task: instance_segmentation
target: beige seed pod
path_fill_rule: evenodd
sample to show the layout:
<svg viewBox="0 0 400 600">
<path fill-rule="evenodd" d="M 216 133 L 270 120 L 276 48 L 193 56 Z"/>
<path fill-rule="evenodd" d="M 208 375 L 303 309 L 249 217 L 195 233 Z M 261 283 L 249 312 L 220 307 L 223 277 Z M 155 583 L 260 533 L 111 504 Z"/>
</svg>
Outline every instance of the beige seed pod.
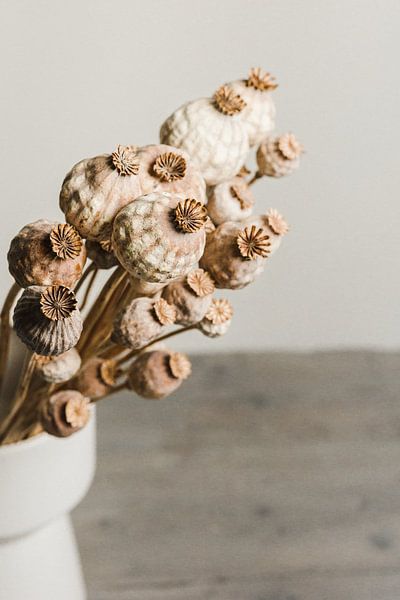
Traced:
<svg viewBox="0 0 400 600">
<path fill-rule="evenodd" d="M 64 212 L 67 222 L 75 226 L 82 237 L 97 241 L 109 238 L 111 232 L 113 219 L 119 210 L 128 203 L 141 195 L 139 176 L 139 161 L 136 146 L 118 146 L 115 152 L 83 160 L 76 164 L 66 176 L 62 185 L 60 196 L 60 208 Z"/>
<path fill-rule="evenodd" d="M 111 359 L 103 359 L 98 357 L 94 357 L 87 361 L 76 377 L 70 382 L 70 386 L 78 391 L 85 396 L 94 399 L 100 398 L 108 394 L 116 384 L 117 374 L 117 365 L 115 361 Z"/>
<path fill-rule="evenodd" d="M 87 423 L 90 417 L 89 405 L 90 400 L 77 391 L 69 389 L 60 391 L 50 396 L 43 404 L 41 411 L 41 423 L 45 431 L 50 434 L 59 437 L 67 437 L 83 428 Z"/>
<path fill-rule="evenodd" d="M 88 257 L 93 261 L 97 268 L 102 269 L 108 269 L 112 268 L 118 264 L 118 262 L 113 252 L 110 242 L 105 240 L 99 242 L 88 240 L 86 243 L 86 248 Z"/>
<path fill-rule="evenodd" d="M 193 199 L 187 199 L 171 194 L 155 192 L 139 198 L 122 209 L 115 218 L 113 232 L 113 246 L 115 254 L 124 268 L 135 277 L 154 283 L 161 283 L 184 276 L 196 264 L 203 252 L 205 241 L 204 225 L 206 218 L 206 210 L 202 204 Z"/>
<path fill-rule="evenodd" d="M 47 286 L 54 285 L 64 285 L 72 288 L 81 276 L 86 259 L 86 251 L 83 241 L 75 229 L 71 225 L 39 220 L 23 227 L 11 242 L 7 257 L 10 272 L 20 287 L 27 287 L 33 285 Z"/>
<path fill-rule="evenodd" d="M 214 284 L 209 275 L 202 269 L 195 269 L 188 274 L 184 279 L 178 281 L 172 282 L 163 289 L 162 296 L 170 305 L 174 306 L 176 313 L 176 322 L 182 325 L 189 326 L 199 322 L 203 318 L 210 306 L 214 289 Z"/>
<path fill-rule="evenodd" d="M 226 222 L 217 227 L 215 231 L 207 236 L 207 242 L 205 250 L 199 264 L 199 266 L 208 272 L 218 288 L 236 289 L 240 289 L 253 282 L 256 277 L 263 271 L 266 261 L 262 254 L 255 256 L 253 260 L 249 260 L 239 249 L 238 238 L 245 228 L 242 223 Z M 266 240 L 267 245 L 270 240 Z"/>
<path fill-rule="evenodd" d="M 165 192 L 183 194 L 187 197 L 193 197 L 203 203 L 206 203 L 206 188 L 204 179 L 199 171 L 194 165 L 187 153 L 180 149 L 162 144 L 157 145 L 150 145 L 139 148 L 138 153 L 140 164 L 140 170 L 139 175 L 142 195 L 148 194 L 154 192 Z"/>
<path fill-rule="evenodd" d="M 227 86 L 222 86 L 215 94 L 213 98 L 204 98 L 186 103 L 174 112 L 163 124 L 160 131 L 160 139 L 162 143 L 171 145 L 182 149 L 187 152 L 194 164 L 201 172 L 208 185 L 214 185 L 231 178 L 239 171 L 246 159 L 249 148 L 248 136 L 245 126 L 242 122 L 240 115 L 245 106 L 244 100 Z"/>
<path fill-rule="evenodd" d="M 228 84 L 232 89 L 244 99 L 246 105 L 241 114 L 242 120 L 246 128 L 248 134 L 250 146 L 255 146 L 261 143 L 274 128 L 275 124 L 276 109 L 272 97 L 271 92 L 278 87 L 274 77 L 268 72 L 264 72 L 259 68 L 254 68 L 250 70 L 248 79 L 235 81 Z"/>
<path fill-rule="evenodd" d="M 206 336 L 212 338 L 219 337 L 225 334 L 229 328 L 233 317 L 233 308 L 229 301 L 225 299 L 216 299 L 214 298 L 206 314 L 202 320 L 198 325 L 198 329 Z"/>
<path fill-rule="evenodd" d="M 300 157 L 304 150 L 302 145 L 298 141 L 292 133 L 287 133 L 277 137 L 270 137 L 263 141 L 259 147 L 256 155 L 258 167 L 258 171 L 260 175 L 273 177 L 277 178 L 288 175 L 298 168 L 300 164 Z"/>
<path fill-rule="evenodd" d="M 56 286 L 48 287 L 32 286 L 25 289 L 16 305 L 13 318 L 15 331 L 19 338 L 36 354 L 47 356 L 57 356 L 64 353 L 77 344 L 81 334 L 83 326 L 81 314 L 77 308 L 77 303 L 74 293 L 64 286 Z"/>
<path fill-rule="evenodd" d="M 180 353 L 172 353 L 168 351 L 155 350 L 143 353 L 132 365 L 129 373 L 127 383 L 128 387 L 144 398 L 153 399 L 160 399 L 166 397 L 176 390 L 190 373 L 187 361 L 176 356 Z"/>
<path fill-rule="evenodd" d="M 160 320 L 154 307 L 155 303 L 153 299 L 145 297 L 141 297 L 135 299 L 122 309 L 115 319 L 113 328 L 112 339 L 115 343 L 133 349 L 139 349 L 161 335 L 164 327 Z"/>
<path fill-rule="evenodd" d="M 243 177 L 236 176 L 230 180 L 208 188 L 207 192 L 208 198 L 207 209 L 208 213 L 215 225 L 219 225 L 224 222 L 229 221 L 240 221 L 250 216 L 252 212 L 255 201 L 253 193 Z"/>
<path fill-rule="evenodd" d="M 250 228 L 253 226 L 263 229 L 268 236 L 269 236 L 268 257 L 269 258 L 277 251 L 281 244 L 283 236 L 288 232 L 289 228 L 285 220 L 276 209 L 270 209 L 267 213 L 260 215 L 254 215 L 242 221 L 242 226 Z"/>
<path fill-rule="evenodd" d="M 36 362 L 36 371 L 44 381 L 51 383 L 59 383 L 67 381 L 74 377 L 79 370 L 81 365 L 81 359 L 79 353 L 75 348 L 72 348 L 64 353 L 54 357 L 39 357 Z"/>
</svg>

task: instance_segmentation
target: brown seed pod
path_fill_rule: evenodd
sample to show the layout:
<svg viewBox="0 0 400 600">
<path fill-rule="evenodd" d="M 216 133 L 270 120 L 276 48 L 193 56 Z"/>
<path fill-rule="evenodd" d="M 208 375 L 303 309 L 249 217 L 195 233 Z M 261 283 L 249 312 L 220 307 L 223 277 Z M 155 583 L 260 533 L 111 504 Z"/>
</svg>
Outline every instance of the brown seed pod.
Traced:
<svg viewBox="0 0 400 600">
<path fill-rule="evenodd" d="M 185 233 L 193 233 L 201 229 L 205 225 L 207 218 L 207 209 L 202 203 L 194 199 L 188 199 L 178 202 L 174 212 L 174 217 L 177 228 Z"/>
<path fill-rule="evenodd" d="M 38 357 L 36 364 L 36 371 L 44 381 L 51 383 L 59 383 L 67 381 L 74 377 L 79 370 L 81 365 L 81 359 L 79 354 L 75 348 L 72 348 L 66 352 L 55 357 Z"/>
<path fill-rule="evenodd" d="M 163 289 L 162 296 L 169 304 L 173 305 L 176 311 L 176 322 L 182 325 L 188 326 L 197 323 L 203 318 L 210 306 L 214 289 L 214 285 L 210 277 L 201 269 L 196 269 L 188 274 L 188 276 L 182 280 L 172 282 Z M 208 293 L 203 293 L 208 290 Z"/>
<path fill-rule="evenodd" d="M 155 192 L 139 198 L 122 209 L 115 218 L 113 232 L 113 246 L 115 254 L 123 267 L 134 276 L 149 282 L 164 282 L 184 276 L 196 264 L 203 252 L 205 241 L 205 235 L 204 226 L 191 233 L 186 233 L 178 229 L 175 225 L 174 220 L 177 215 L 173 213 L 183 198 L 171 194 Z"/>
<path fill-rule="evenodd" d="M 140 173 L 139 173 L 142 195 L 148 194 L 154 192 L 165 192 L 182 194 L 188 197 L 193 197 L 202 202 L 206 202 L 206 189 L 205 182 L 200 172 L 193 164 L 188 154 L 182 150 L 165 144 L 142 146 L 138 151 L 140 163 Z"/>
<path fill-rule="evenodd" d="M 152 399 L 160 399 L 166 397 L 178 388 L 184 379 L 174 376 L 170 368 L 171 353 L 168 351 L 155 350 L 141 354 L 131 367 L 128 377 L 127 383 L 129 388 L 133 390 L 139 395 L 145 398 Z"/>
<path fill-rule="evenodd" d="M 257 228 L 254 224 L 250 227 L 246 227 L 240 231 L 237 237 L 237 244 L 240 252 L 243 257 L 249 260 L 254 260 L 258 257 L 266 258 L 270 252 L 270 245 L 271 247 L 270 237 L 263 228 Z"/>
<path fill-rule="evenodd" d="M 97 268 L 102 269 L 108 269 L 112 268 L 118 264 L 118 262 L 110 246 L 107 242 L 99 242 L 88 240 L 86 243 L 86 248 L 88 257 L 93 261 Z"/>
<path fill-rule="evenodd" d="M 287 133 L 277 137 L 270 137 L 261 143 L 257 151 L 257 161 L 259 173 L 264 176 L 268 176 L 277 178 L 288 175 L 298 168 L 300 164 L 300 156 L 304 151 L 303 147 L 291 133 Z"/>
<path fill-rule="evenodd" d="M 75 283 L 80 279 L 86 259 L 86 251 L 81 239 L 77 233 L 71 226 L 42 220 L 24 226 L 11 242 L 7 257 L 10 272 L 20 287 L 27 287 L 33 285 L 47 286 L 52 285 L 64 285 L 68 287 L 74 287 Z"/>
<path fill-rule="evenodd" d="M 198 327 L 203 334 L 210 338 L 218 337 L 225 334 L 230 326 L 233 315 L 233 308 L 229 301 L 225 299 L 216 299 L 214 298 L 206 314 L 202 320 L 198 325 Z"/>
<path fill-rule="evenodd" d="M 116 383 L 117 375 L 117 365 L 115 361 L 111 359 L 108 360 L 97 357 L 93 357 L 85 364 L 78 374 L 70 383 L 71 387 L 78 390 L 83 395 L 92 399 L 100 398 L 108 394 Z"/>
<path fill-rule="evenodd" d="M 251 189 L 242 177 L 236 176 L 236 177 L 212 187 L 208 188 L 207 192 L 208 196 L 207 211 L 213 222 L 217 225 L 227 221 L 239 221 L 250 216 L 255 202 L 254 196 Z"/>
<path fill-rule="evenodd" d="M 41 423 L 45 431 L 50 434 L 59 437 L 67 437 L 81 429 L 85 426 L 88 421 L 90 416 L 89 407 L 90 400 L 77 391 L 69 389 L 60 391 L 50 396 L 43 404 L 41 411 Z"/>
<path fill-rule="evenodd" d="M 118 211 L 141 194 L 139 175 L 140 166 L 136 146 L 119 146 L 114 153 L 83 160 L 76 164 L 66 176 L 62 185 L 60 196 L 60 206 L 65 215 L 67 222 L 75 226 L 82 237 L 97 241 L 108 238 L 111 233 L 113 220 Z"/>
<path fill-rule="evenodd" d="M 235 289 L 240 289 L 253 282 L 256 277 L 263 271 L 265 265 L 266 259 L 258 256 L 253 260 L 248 260 L 241 255 L 237 241 L 239 235 L 244 227 L 243 223 L 226 222 L 217 227 L 216 231 L 207 235 L 207 242 L 205 250 L 200 262 L 200 267 L 207 271 L 215 282 L 216 287 L 220 288 Z"/>
<path fill-rule="evenodd" d="M 78 342 L 83 326 L 81 315 L 76 306 L 76 300 L 72 291 L 62 286 L 54 286 L 49 288 L 37 286 L 32 286 L 25 289 L 17 303 L 14 312 L 14 327 L 15 331 L 22 341 L 36 354 L 47 356 L 57 356 L 66 352 Z"/>
<path fill-rule="evenodd" d="M 154 309 L 154 299 L 145 297 L 135 299 L 126 306 L 117 316 L 114 322 L 114 326 L 112 336 L 112 340 L 117 344 L 128 347 L 132 349 L 139 349 L 160 335 L 163 330 L 163 326 L 158 318 Z"/>
</svg>

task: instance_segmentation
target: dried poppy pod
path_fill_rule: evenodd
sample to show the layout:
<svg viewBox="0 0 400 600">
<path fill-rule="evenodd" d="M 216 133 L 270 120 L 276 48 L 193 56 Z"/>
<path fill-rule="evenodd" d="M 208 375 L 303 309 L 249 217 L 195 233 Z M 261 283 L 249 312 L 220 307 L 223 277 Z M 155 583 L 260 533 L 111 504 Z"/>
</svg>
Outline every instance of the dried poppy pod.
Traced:
<svg viewBox="0 0 400 600">
<path fill-rule="evenodd" d="M 59 356 L 49 357 L 45 356 L 39 357 L 36 362 L 36 371 L 44 381 L 51 383 L 59 383 L 67 381 L 74 377 L 79 370 L 81 365 L 81 359 L 79 353 L 75 348 L 72 348 Z"/>
<path fill-rule="evenodd" d="M 19 338 L 36 354 L 47 356 L 57 356 L 66 352 L 78 343 L 83 327 L 82 318 L 77 306 L 77 301 L 73 292 L 65 286 L 56 286 L 48 287 L 32 286 L 25 289 L 16 305 L 13 318 L 15 331 Z"/>
<path fill-rule="evenodd" d="M 198 325 L 198 329 L 205 335 L 212 338 L 219 337 L 226 333 L 230 326 L 233 315 L 233 309 L 231 303 L 225 299 L 216 299 L 214 298 L 206 314 L 202 320 Z"/>
<path fill-rule="evenodd" d="M 146 352 L 139 356 L 137 360 L 132 365 L 129 373 L 127 383 L 128 387 L 144 398 L 153 399 L 160 399 L 169 395 L 179 387 L 183 381 L 190 375 L 191 369 L 189 359 L 184 355 L 167 351 L 155 350 L 156 351 Z"/>
<path fill-rule="evenodd" d="M 215 286 L 210 276 L 202 269 L 195 269 L 188 274 L 184 279 L 178 281 L 172 282 L 163 289 L 162 296 L 167 302 L 175 308 L 176 312 L 176 322 L 182 325 L 189 326 L 199 322 L 203 318 L 210 306 Z"/>
<path fill-rule="evenodd" d="M 112 268 L 118 264 L 118 262 L 113 252 L 111 242 L 110 240 L 103 240 L 99 242 L 88 240 L 86 243 L 86 248 L 88 257 L 92 260 L 98 269 L 108 269 Z"/>
<path fill-rule="evenodd" d="M 248 133 L 250 146 L 254 146 L 260 144 L 275 127 L 275 122 L 276 110 L 271 93 L 274 90 L 278 87 L 274 77 L 270 73 L 262 71 L 260 68 L 252 68 L 249 73 L 248 78 L 244 80 L 238 80 L 228 84 L 232 89 L 244 99 L 247 104 L 240 115 Z"/>
<path fill-rule="evenodd" d="M 133 294 L 137 297 L 145 296 L 150 297 L 156 296 L 165 285 L 165 283 L 154 283 L 145 281 L 137 278 L 129 274 L 130 287 Z"/>
<path fill-rule="evenodd" d="M 269 255 L 270 243 L 268 233 L 257 226 L 253 232 L 251 226 L 247 226 L 242 223 L 226 222 L 218 226 L 215 231 L 207 236 L 207 242 L 205 250 L 200 262 L 200 267 L 209 273 L 218 288 L 240 289 L 253 282 L 256 277 L 262 272 L 265 266 L 265 258 Z"/>
<path fill-rule="evenodd" d="M 128 347 L 132 349 L 139 349 L 146 345 L 161 334 L 165 325 L 172 324 L 175 320 L 175 308 L 168 306 L 166 302 L 162 303 L 158 300 L 154 300 L 146 297 L 141 297 L 133 300 L 118 314 L 114 322 L 112 340 L 117 344 Z"/>
<path fill-rule="evenodd" d="M 252 212 L 255 201 L 253 193 L 243 177 L 237 176 L 229 180 L 221 183 L 215 186 L 208 188 L 207 192 L 208 196 L 207 211 L 215 225 L 219 225 L 224 222 L 229 221 L 240 221 L 250 216 Z"/>
<path fill-rule="evenodd" d="M 267 213 L 260 215 L 256 215 L 242 221 L 242 226 L 252 227 L 253 225 L 266 231 L 269 237 L 268 257 L 272 256 L 280 246 L 283 237 L 289 230 L 289 226 L 281 214 L 275 209 L 270 208 Z"/>
<path fill-rule="evenodd" d="M 7 257 L 10 272 L 20 287 L 27 287 L 33 285 L 47 286 L 54 285 L 64 285 L 72 288 L 81 276 L 86 259 L 86 251 L 83 241 L 77 232 L 71 225 L 52 222 L 45 220 L 39 220 L 23 227 L 11 242 Z"/>
<path fill-rule="evenodd" d="M 111 359 L 103 359 L 98 357 L 94 357 L 87 361 L 76 377 L 70 383 L 71 388 L 78 390 L 83 395 L 92 399 L 100 398 L 108 394 L 116 384 L 117 375 L 118 375 L 117 365 L 115 361 Z"/>
<path fill-rule="evenodd" d="M 109 238 L 111 232 L 113 219 L 119 210 L 141 194 L 139 178 L 139 161 L 136 146 L 118 146 L 115 152 L 83 160 L 76 164 L 65 177 L 60 193 L 60 208 L 64 213 L 67 221 L 76 227 L 82 237 L 97 241 Z"/>
<path fill-rule="evenodd" d="M 157 145 L 150 145 L 139 148 L 138 152 L 140 163 L 140 170 L 139 175 L 142 195 L 148 194 L 154 192 L 165 192 L 183 194 L 187 197 L 193 197 L 204 203 L 206 202 L 206 187 L 204 179 L 198 169 L 194 165 L 188 154 L 181 149 L 162 144 Z"/>
<path fill-rule="evenodd" d="M 174 112 L 163 124 L 160 131 L 160 142 L 181 148 L 187 152 L 193 162 L 202 174 L 208 185 L 214 185 L 231 178 L 239 171 L 246 159 L 249 149 L 248 134 L 241 118 L 241 113 L 245 107 L 245 101 L 228 86 L 223 86 L 216 91 L 213 98 L 204 98 L 186 103 Z"/>
<path fill-rule="evenodd" d="M 298 142 L 294 135 L 289 132 L 278 137 L 270 137 L 263 141 L 259 147 L 256 155 L 258 167 L 258 174 L 261 176 L 268 176 L 277 178 L 288 175 L 298 168 L 300 164 L 300 157 L 304 150 L 302 145 Z"/>
<path fill-rule="evenodd" d="M 134 276 L 149 282 L 164 282 L 184 276 L 198 261 L 204 250 L 205 238 L 204 224 L 207 217 L 206 208 L 195 199 L 184 199 L 180 196 L 166 193 L 155 192 L 141 197 L 124 207 L 115 218 L 113 232 L 113 246 L 115 254 L 123 267 Z"/>
<path fill-rule="evenodd" d="M 44 430 L 50 434 L 59 437 L 67 437 L 83 428 L 88 422 L 90 415 L 89 406 L 90 400 L 77 391 L 69 389 L 60 391 L 52 395 L 44 403 L 41 410 L 41 423 Z"/>
</svg>

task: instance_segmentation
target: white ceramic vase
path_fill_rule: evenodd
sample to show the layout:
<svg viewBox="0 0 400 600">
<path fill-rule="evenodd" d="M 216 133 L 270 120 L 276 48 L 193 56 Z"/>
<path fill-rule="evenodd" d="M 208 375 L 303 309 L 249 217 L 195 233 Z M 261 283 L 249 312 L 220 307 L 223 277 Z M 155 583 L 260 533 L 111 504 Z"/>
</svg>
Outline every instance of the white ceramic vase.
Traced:
<svg viewBox="0 0 400 600">
<path fill-rule="evenodd" d="M 85 428 L 68 438 L 60 439 L 44 433 L 25 441 L 0 447 L 0 600 L 84 600 L 86 596 L 79 555 L 69 513 L 84 497 L 92 481 L 95 468 L 95 413 L 93 409 L 90 421 Z"/>
</svg>

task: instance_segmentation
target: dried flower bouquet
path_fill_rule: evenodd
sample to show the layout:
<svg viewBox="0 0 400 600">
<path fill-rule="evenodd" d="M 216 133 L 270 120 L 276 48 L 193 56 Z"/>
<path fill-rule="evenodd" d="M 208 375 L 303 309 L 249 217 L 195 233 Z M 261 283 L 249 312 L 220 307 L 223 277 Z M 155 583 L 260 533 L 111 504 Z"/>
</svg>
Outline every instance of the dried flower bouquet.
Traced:
<svg viewBox="0 0 400 600">
<path fill-rule="evenodd" d="M 187 355 L 167 349 L 165 339 L 195 328 L 210 338 L 225 334 L 234 314 L 229 300 L 215 296 L 216 289 L 241 289 L 255 280 L 278 247 L 289 226 L 275 208 L 253 217 L 255 201 L 251 185 L 262 176 L 279 177 L 289 174 L 298 167 L 302 148 L 293 134 L 274 135 L 275 108 L 272 92 L 277 86 L 271 74 L 252 68 L 248 78 L 221 86 L 212 97 L 188 102 L 175 111 L 161 126 L 160 144 L 141 147 L 119 145 L 114 152 L 79 161 L 66 175 L 60 193 L 60 206 L 66 222 L 37 221 L 24 226 L 11 242 L 8 257 L 9 270 L 15 281 L 7 295 L 1 314 L 0 363 L 0 386 L 6 371 L 11 330 L 10 318 L 13 307 L 13 329 L 29 350 L 16 393 L 0 425 L 0 444 L 8 444 L 45 431 L 59 437 L 69 436 L 85 426 L 90 414 L 89 404 L 125 388 L 145 398 L 158 399 L 170 395 L 191 375 L 191 365 Z M 87 306 L 96 276 L 103 270 L 112 270 L 90 310 Z M 252 148 L 256 148 L 257 171 L 252 177 L 245 164 Z"/>
</svg>

